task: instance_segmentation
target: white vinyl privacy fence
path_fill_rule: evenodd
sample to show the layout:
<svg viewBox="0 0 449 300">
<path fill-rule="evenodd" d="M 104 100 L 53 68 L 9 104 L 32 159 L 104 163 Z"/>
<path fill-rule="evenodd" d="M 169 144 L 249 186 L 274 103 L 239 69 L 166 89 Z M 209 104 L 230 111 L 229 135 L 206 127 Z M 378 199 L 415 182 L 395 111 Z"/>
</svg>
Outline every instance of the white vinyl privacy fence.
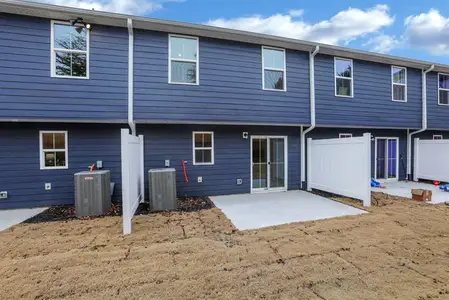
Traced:
<svg viewBox="0 0 449 300">
<path fill-rule="evenodd" d="M 361 200 L 365 206 L 370 206 L 371 200 L 371 133 L 366 133 L 361 137 L 332 139 L 312 140 L 310 137 L 307 141 L 307 190 L 316 189 L 349 197 Z"/>
<path fill-rule="evenodd" d="M 121 155 L 122 177 L 122 199 L 123 221 L 123 233 L 127 234 L 131 233 L 132 226 L 131 225 L 132 218 L 139 204 L 144 201 L 144 142 L 143 135 L 135 136 L 129 134 L 129 129 L 121 129 Z"/>
<path fill-rule="evenodd" d="M 448 157 L 449 153 L 449 140 L 421 140 L 417 137 L 414 141 L 414 181 L 418 181 L 419 179 L 434 180 L 449 182 L 449 161 Z"/>
</svg>

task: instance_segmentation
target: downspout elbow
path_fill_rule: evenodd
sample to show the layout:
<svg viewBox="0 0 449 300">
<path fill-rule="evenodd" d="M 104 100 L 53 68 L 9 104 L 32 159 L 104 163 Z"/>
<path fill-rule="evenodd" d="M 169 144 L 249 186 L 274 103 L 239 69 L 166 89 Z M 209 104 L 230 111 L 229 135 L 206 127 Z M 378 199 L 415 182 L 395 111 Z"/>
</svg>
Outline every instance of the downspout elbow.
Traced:
<svg viewBox="0 0 449 300">
<path fill-rule="evenodd" d="M 133 26 L 132 19 L 128 17 L 127 21 L 127 25 L 129 37 L 128 70 L 128 123 L 131 130 L 131 135 L 136 135 L 136 127 L 134 119 L 134 114 L 133 110 L 134 106 L 133 93 L 134 88 L 133 87 L 133 79 L 134 71 L 133 67 L 134 63 L 133 61 L 134 47 L 134 41 Z"/>
</svg>

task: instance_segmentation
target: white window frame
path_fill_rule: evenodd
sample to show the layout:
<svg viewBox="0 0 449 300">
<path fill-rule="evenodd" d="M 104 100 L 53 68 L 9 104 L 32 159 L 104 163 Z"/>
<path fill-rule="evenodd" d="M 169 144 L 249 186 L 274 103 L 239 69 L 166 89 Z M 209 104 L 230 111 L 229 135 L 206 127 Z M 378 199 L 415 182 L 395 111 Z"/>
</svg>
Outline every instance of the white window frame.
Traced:
<svg viewBox="0 0 449 300">
<path fill-rule="evenodd" d="M 353 98 L 354 96 L 354 67 L 353 60 L 351 59 L 339 57 L 334 57 L 334 88 L 335 96 L 338 97 L 349 98 Z M 337 60 L 341 60 L 348 61 L 351 63 L 351 77 L 349 77 L 337 76 L 336 69 L 336 64 Z M 338 95 L 337 90 L 337 79 L 343 79 L 350 80 L 351 84 L 351 94 L 350 96 L 342 95 Z"/>
<path fill-rule="evenodd" d="M 70 22 L 67 22 L 51 20 L 51 56 L 50 54 L 51 60 L 50 64 L 51 68 L 51 77 L 57 78 L 80 79 L 89 79 L 90 51 L 90 30 L 86 29 L 87 33 L 86 34 L 86 50 L 79 50 L 63 49 L 59 48 L 55 49 L 54 44 L 54 25 L 56 24 L 67 25 L 72 26 Z M 86 54 L 86 76 L 82 77 L 78 76 L 56 75 L 56 52 L 78 53 L 82 54 Z M 74 25 L 75 27 L 78 25 Z"/>
<path fill-rule="evenodd" d="M 173 34 L 169 34 L 168 37 L 168 83 L 170 84 L 183 85 L 191 85 L 195 86 L 199 85 L 199 71 L 200 73 L 199 64 L 200 55 L 199 48 L 199 37 L 183 35 Z M 197 44 L 197 56 L 196 60 L 188 59 L 171 58 L 171 39 L 172 37 L 183 38 L 189 39 L 196 40 Z M 171 64 L 172 60 L 174 61 L 185 62 L 196 63 L 196 83 L 194 83 L 172 82 L 171 75 Z"/>
<path fill-rule="evenodd" d="M 340 139 L 343 138 L 352 138 L 353 136 L 353 134 L 351 133 L 339 133 L 339 137 Z"/>
<path fill-rule="evenodd" d="M 193 165 L 214 165 L 214 132 L 212 131 L 193 131 L 192 134 L 193 163 Z M 210 134 L 211 136 L 211 147 L 196 147 L 195 144 L 195 135 L 198 134 Z M 207 163 L 199 162 L 197 164 L 195 154 L 195 150 L 211 150 L 211 162 Z"/>
<path fill-rule="evenodd" d="M 262 69 L 262 86 L 263 90 L 270 91 L 286 92 L 287 90 L 287 83 L 286 62 L 286 53 L 285 49 L 266 46 L 261 46 Z M 282 51 L 284 55 L 284 63 L 283 68 L 284 69 L 264 67 L 264 51 L 265 49 L 270 50 Z M 283 89 L 277 89 L 265 88 L 265 75 L 264 77 L 265 70 L 283 72 Z"/>
<path fill-rule="evenodd" d="M 442 140 L 443 139 L 443 135 L 433 135 L 433 140 Z"/>
<path fill-rule="evenodd" d="M 399 102 L 407 102 L 408 87 L 407 86 L 407 76 L 408 78 L 407 72 L 407 68 L 405 67 L 391 65 L 391 75 L 392 93 L 392 101 Z M 393 68 L 401 69 L 405 70 L 405 84 L 399 83 L 394 83 Z M 405 86 L 405 99 L 403 100 L 394 99 L 394 86 L 396 85 L 401 86 Z"/>
<path fill-rule="evenodd" d="M 50 131 L 39 131 L 39 140 L 40 162 L 40 169 L 43 170 L 51 170 L 64 169 L 68 169 L 68 131 L 48 130 Z M 64 149 L 43 149 L 43 134 L 54 134 L 56 133 L 63 133 L 65 136 L 65 145 Z M 44 152 L 61 152 L 64 151 L 65 153 L 65 159 L 66 165 L 64 166 L 57 166 L 51 167 L 45 166 L 45 159 Z"/>
<path fill-rule="evenodd" d="M 437 81 L 438 93 L 438 105 L 445 106 L 449 106 L 449 102 L 448 104 L 444 104 L 440 102 L 440 90 L 444 91 L 449 92 L 449 89 L 445 88 L 440 88 L 439 83 L 439 79 L 440 75 L 442 75 L 449 76 L 449 74 L 447 73 L 438 73 Z"/>
</svg>

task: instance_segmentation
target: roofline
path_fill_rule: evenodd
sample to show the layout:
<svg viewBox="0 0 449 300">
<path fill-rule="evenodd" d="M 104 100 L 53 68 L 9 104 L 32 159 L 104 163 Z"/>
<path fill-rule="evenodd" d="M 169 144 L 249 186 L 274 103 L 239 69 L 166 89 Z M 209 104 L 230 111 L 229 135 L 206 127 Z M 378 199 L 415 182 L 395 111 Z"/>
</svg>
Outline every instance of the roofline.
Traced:
<svg viewBox="0 0 449 300">
<path fill-rule="evenodd" d="M 435 64 L 435 72 L 449 72 L 449 65 L 441 64 L 425 61 L 359 50 L 313 42 L 295 39 L 243 31 L 218 27 L 174 21 L 128 15 L 83 9 L 48 4 L 18 0 L 0 0 L 0 12 L 12 14 L 24 15 L 59 20 L 67 20 L 82 17 L 84 21 L 94 24 L 127 28 L 127 19 L 131 18 L 135 29 L 151 30 L 171 33 L 191 35 L 243 42 L 247 43 L 270 46 L 303 51 L 312 52 L 316 46 L 320 46 L 320 54 L 351 58 L 393 65 L 396 65 L 421 69 L 426 69 Z"/>
</svg>

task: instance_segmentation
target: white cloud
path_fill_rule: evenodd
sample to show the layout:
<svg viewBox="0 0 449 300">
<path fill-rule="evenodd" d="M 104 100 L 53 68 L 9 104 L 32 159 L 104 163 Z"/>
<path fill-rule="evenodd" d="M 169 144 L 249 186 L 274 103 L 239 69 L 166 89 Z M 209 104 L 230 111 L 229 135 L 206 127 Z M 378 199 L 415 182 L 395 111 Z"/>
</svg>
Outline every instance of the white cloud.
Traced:
<svg viewBox="0 0 449 300">
<path fill-rule="evenodd" d="M 382 53 L 387 53 L 394 49 L 399 47 L 403 44 L 402 40 L 398 39 L 394 36 L 386 35 L 382 34 L 370 39 L 365 44 L 364 42 L 363 46 L 372 48 L 371 49 L 371 51 Z"/>
<path fill-rule="evenodd" d="M 304 14 L 304 10 L 298 10 L 292 9 L 294 10 L 289 10 L 288 14 L 292 17 L 300 17 Z"/>
<path fill-rule="evenodd" d="M 441 15 L 439 11 L 435 9 L 431 9 L 428 13 L 424 13 L 414 16 L 410 16 L 405 19 L 405 30 L 403 38 L 409 47 L 412 47 L 424 49 L 435 55 L 449 55 L 449 17 L 447 18 Z"/>
<path fill-rule="evenodd" d="M 294 20 L 292 17 L 302 16 L 303 11 L 299 10 L 292 10 L 287 14 L 277 14 L 267 17 L 263 17 L 259 15 L 230 19 L 221 19 L 211 20 L 206 24 L 214 26 L 230 28 L 255 32 L 281 36 L 299 39 L 315 41 L 330 44 L 348 43 L 355 39 L 378 31 L 382 28 L 391 25 L 394 21 L 394 17 L 389 14 L 389 9 L 387 5 L 377 5 L 377 6 L 364 10 L 352 8 L 339 12 L 328 20 L 321 21 L 313 24 L 305 22 L 301 20 Z"/>
<path fill-rule="evenodd" d="M 138 15 L 145 15 L 162 8 L 164 2 L 180 2 L 180 0 L 38 0 L 38 2 L 43 2 L 51 4 L 81 8 L 86 9 L 92 9 L 100 11 L 105 11 L 119 13 Z"/>
</svg>

